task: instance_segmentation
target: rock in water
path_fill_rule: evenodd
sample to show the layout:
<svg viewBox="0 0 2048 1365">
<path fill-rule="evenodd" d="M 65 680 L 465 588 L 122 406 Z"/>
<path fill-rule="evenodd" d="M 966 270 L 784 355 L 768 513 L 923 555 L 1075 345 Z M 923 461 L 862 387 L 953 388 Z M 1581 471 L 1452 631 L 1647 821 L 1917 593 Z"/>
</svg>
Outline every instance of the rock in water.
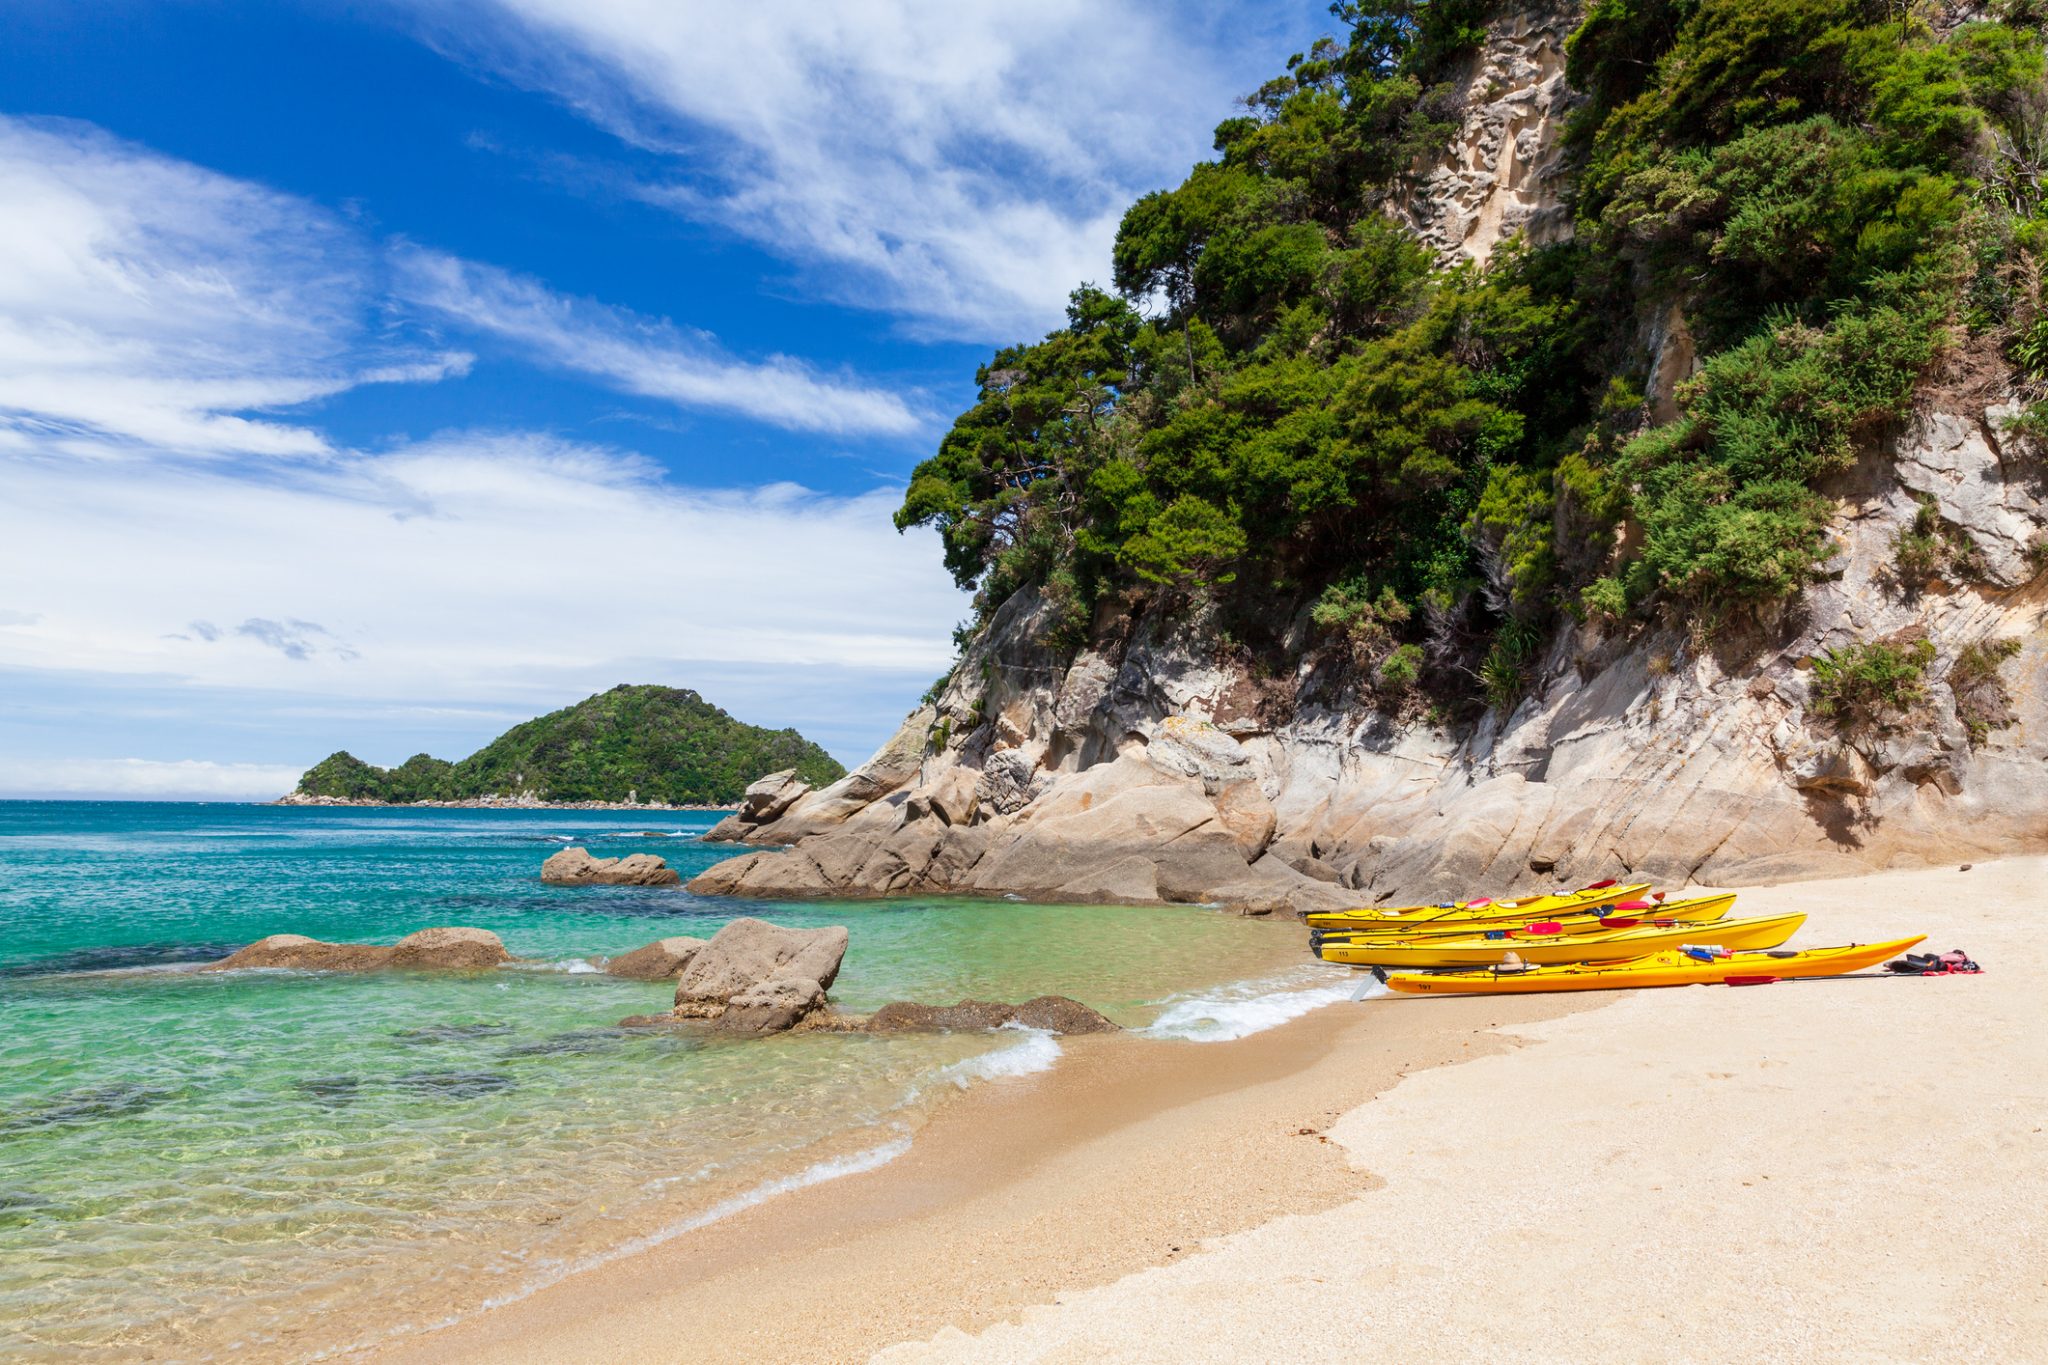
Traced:
<svg viewBox="0 0 2048 1365">
<path fill-rule="evenodd" d="M 817 980 L 797 974 L 777 974 L 732 997 L 714 1025 L 722 1031 L 762 1034 L 787 1031 L 823 1004 L 826 992 Z"/>
<path fill-rule="evenodd" d="M 686 967 L 707 941 L 692 937 L 679 936 L 662 939 L 603 962 L 603 970 L 613 976 L 642 980 L 660 980 L 676 978 Z"/>
<path fill-rule="evenodd" d="M 966 1000 L 950 1006 L 933 1006 L 909 1002 L 896 1002 L 884 1006 L 868 1019 L 865 1028 L 872 1032 L 916 1032 L 989 1030 L 1013 1024 L 1063 1034 L 1079 1034 L 1117 1031 L 1120 1027 L 1090 1007 L 1063 996 L 1043 996 L 1018 1004 Z"/>
<path fill-rule="evenodd" d="M 390 945 L 328 943 L 298 934 L 271 935 L 201 969 L 207 971 L 264 968 L 346 971 L 389 969 L 485 970 L 513 960 L 497 935 L 484 929 L 464 927 L 438 927 L 421 930 Z"/>
<path fill-rule="evenodd" d="M 816 981 L 821 991 L 828 990 L 835 979 L 848 944 L 848 931 L 842 925 L 807 930 L 787 928 L 752 918 L 740 918 L 726 925 L 694 955 L 678 980 L 675 1000 L 678 1007 L 724 1006 L 735 997 L 776 976 L 794 976 Z"/>
<path fill-rule="evenodd" d="M 653 944 L 619 960 L 642 958 L 655 963 L 657 949 L 678 957 L 683 953 L 670 945 L 689 945 L 677 982 L 674 1011 L 664 1016 L 636 1016 L 621 1022 L 621 1027 L 648 1027 L 692 1019 L 713 1021 L 721 1031 L 762 1034 L 786 1031 L 820 1010 L 839 969 L 849 940 L 844 926 L 794 930 L 747 917 L 728 923 L 709 942 L 674 938 Z"/>
<path fill-rule="evenodd" d="M 634 854 L 621 858 L 594 859 L 584 847 L 570 847 L 557 852 L 544 861 L 540 875 L 545 883 L 556 885 L 586 885 L 591 884 L 657 886 L 678 885 L 681 877 L 659 857 L 647 854 Z"/>
</svg>

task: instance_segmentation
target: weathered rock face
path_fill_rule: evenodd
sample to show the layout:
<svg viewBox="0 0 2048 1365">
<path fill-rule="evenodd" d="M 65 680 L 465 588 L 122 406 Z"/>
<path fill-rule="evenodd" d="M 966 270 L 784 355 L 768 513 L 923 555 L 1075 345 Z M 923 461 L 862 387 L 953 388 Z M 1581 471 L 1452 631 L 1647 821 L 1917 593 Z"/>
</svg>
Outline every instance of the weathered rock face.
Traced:
<svg viewBox="0 0 2048 1365">
<path fill-rule="evenodd" d="M 1396 207 L 1400 218 L 1447 261 L 1465 258 L 1484 263 L 1501 241 L 1518 232 L 1539 245 L 1570 235 L 1570 216 L 1559 195 L 1560 133 L 1576 97 L 1565 81 L 1565 43 L 1580 21 L 1578 5 L 1557 4 L 1519 9 L 1491 25 L 1486 43 L 1468 63 L 1460 83 L 1465 117 L 1448 153 L 1425 170 L 1418 192 Z"/>
<path fill-rule="evenodd" d="M 1401 723 L 1292 679 L 1280 705 L 1216 647 L 1201 621 L 1137 620 L 1059 667 L 1039 646 L 1042 607 L 1029 591 L 1008 601 L 934 706 L 914 714 L 888 749 L 901 781 L 869 802 L 811 793 L 744 837 L 794 847 L 728 859 L 691 882 L 698 892 L 763 896 L 953 892 L 1075 902 L 1199 901 L 1284 911 L 1475 891 L 1512 892 L 1617 875 L 1729 885 L 2048 847 L 2048 639 L 2041 629 L 2048 491 L 2030 458 L 2001 446 L 2000 409 L 1952 412 L 1930 407 L 1836 487 L 1835 570 L 1777 623 L 1700 649 L 1678 629 L 1563 627 L 1549 645 L 1527 698 L 1461 734 Z M 1813 709 L 1810 662 L 1827 648 L 1921 632 L 1935 646 L 1926 706 L 1886 733 L 1844 733 Z M 1894 581 L 1894 543 L 1924 497 L 1982 553 L 1983 581 L 1904 589 Z M 1965 647 L 2002 638 L 2021 642 L 1999 673 L 2004 725 L 1972 745 L 1946 675 Z"/>
<path fill-rule="evenodd" d="M 440 927 L 421 930 L 390 945 L 328 943 L 297 934 L 272 934 L 201 970 L 222 971 L 249 968 L 282 968 L 308 970 L 351 971 L 389 969 L 477 970 L 492 968 L 513 960 L 496 934 L 478 928 Z"/>
<path fill-rule="evenodd" d="M 680 876 L 659 857 L 646 854 L 634 854 L 621 858 L 594 859 L 583 847 L 571 847 L 559 851 L 544 861 L 541 873 L 542 881 L 554 885 L 586 885 L 591 884 L 653 886 L 680 884 Z"/>
<path fill-rule="evenodd" d="M 934 1006 L 902 1001 L 885 1005 L 866 1020 L 863 1027 L 869 1032 L 921 1032 L 989 1030 L 1014 1025 L 1062 1034 L 1085 1034 L 1117 1031 L 1119 1026 L 1088 1006 L 1063 996 L 1043 996 L 1018 1004 L 966 1000 L 950 1006 Z"/>
<path fill-rule="evenodd" d="M 631 979 L 648 980 L 672 979 L 678 977 L 705 944 L 707 940 L 679 936 L 662 939 L 603 962 L 603 969 L 610 975 Z"/>
</svg>

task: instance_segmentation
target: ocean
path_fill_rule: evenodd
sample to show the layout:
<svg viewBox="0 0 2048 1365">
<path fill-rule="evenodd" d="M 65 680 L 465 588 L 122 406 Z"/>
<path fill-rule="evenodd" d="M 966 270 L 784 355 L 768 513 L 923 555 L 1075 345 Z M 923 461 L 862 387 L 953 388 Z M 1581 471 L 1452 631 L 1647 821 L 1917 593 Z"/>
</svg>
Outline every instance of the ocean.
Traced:
<svg viewBox="0 0 2048 1365">
<path fill-rule="evenodd" d="M 1347 976 L 1305 961 L 1298 936 L 1201 907 L 1133 909 L 958 900 L 762 903 L 696 897 L 677 888 L 553 888 L 537 879 L 547 853 L 575 842 L 601 856 L 655 852 L 687 878 L 733 849 L 701 842 L 715 815 L 672 812 L 319 808 L 119 802 L 0 802 L 0 1355 L 10 1359 L 313 1357 L 365 1343 L 362 1322 L 385 1334 L 425 1327 L 426 1288 L 473 1283 L 475 1301 L 514 1299 L 632 1243 L 671 1237 L 802 1184 L 872 1167 L 907 1149 L 932 1106 L 958 1089 L 1058 1063 L 1059 1041 L 1027 1031 L 904 1037 L 808 1034 L 761 1040 L 617 1030 L 617 1019 L 667 1007 L 671 985 L 611 979 L 588 963 L 676 933 L 705 937 L 743 913 L 794 926 L 847 924 L 851 945 L 832 998 L 841 1007 L 1069 994 L 1128 1026 L 1197 1045 L 1265 1028 L 1346 993 Z M 195 972 L 192 968 L 272 932 L 382 943 L 434 924 L 492 929 L 523 962 L 490 974 Z"/>
</svg>

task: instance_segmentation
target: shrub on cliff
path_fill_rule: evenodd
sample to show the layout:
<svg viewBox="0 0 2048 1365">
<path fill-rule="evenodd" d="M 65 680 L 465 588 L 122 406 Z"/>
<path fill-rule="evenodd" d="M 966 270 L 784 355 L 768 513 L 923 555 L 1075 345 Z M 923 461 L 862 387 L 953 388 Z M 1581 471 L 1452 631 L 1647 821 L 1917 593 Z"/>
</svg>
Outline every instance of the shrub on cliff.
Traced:
<svg viewBox="0 0 2048 1365">
<path fill-rule="evenodd" d="M 1813 661 L 1813 710 L 1849 730 L 1883 730 L 1926 699 L 1926 668 L 1936 657 L 1932 643 L 1922 639 L 1909 642 L 1857 642 L 1829 651 Z"/>
</svg>

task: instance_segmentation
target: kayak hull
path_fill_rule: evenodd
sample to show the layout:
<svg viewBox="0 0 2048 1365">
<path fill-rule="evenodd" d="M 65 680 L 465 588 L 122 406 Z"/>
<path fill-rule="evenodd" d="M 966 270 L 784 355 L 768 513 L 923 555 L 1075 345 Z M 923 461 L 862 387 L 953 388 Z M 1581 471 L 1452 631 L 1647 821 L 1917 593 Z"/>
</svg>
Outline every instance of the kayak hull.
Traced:
<svg viewBox="0 0 2048 1365">
<path fill-rule="evenodd" d="M 1651 883 L 1588 887 L 1564 893 L 1550 893 L 1513 900 L 1485 900 L 1477 902 L 1459 902 L 1452 906 L 1420 905 L 1395 908 L 1370 908 L 1346 911 L 1311 912 L 1304 919 L 1312 927 L 1336 927 L 1427 922 L 1448 923 L 1495 919 L 1534 919 L 1555 912 L 1641 899 L 1650 893 Z"/>
<path fill-rule="evenodd" d="M 1635 925 L 1603 923 L 1603 918 L 1622 921 L 1636 921 L 1644 925 L 1677 924 L 1704 924 L 1722 920 L 1735 905 L 1735 893 L 1700 897 L 1634 910 L 1605 905 L 1589 910 L 1521 918 L 1501 923 L 1468 923 L 1367 926 L 1320 929 L 1313 932 L 1323 943 L 1358 942 L 1416 942 L 1469 937 L 1497 931 L 1514 933 L 1535 922 L 1556 921 L 1567 934 L 1582 934 Z"/>
<path fill-rule="evenodd" d="M 1419 969 L 1494 966 L 1512 951 L 1525 963 L 1554 964 L 1612 961 L 1641 957 L 1700 941 L 1735 950 L 1773 948 L 1788 940 L 1805 920 L 1803 913 L 1728 921 L 1710 925 L 1685 924 L 1643 927 L 1577 934 L 1523 935 L 1505 939 L 1468 938 L 1434 939 L 1387 943 L 1323 943 L 1316 950 L 1325 961 L 1347 965 Z"/>
<path fill-rule="evenodd" d="M 1394 991 L 1411 994 L 1522 994 L 1677 986 L 1835 976 L 1864 969 L 1903 953 L 1922 941 L 1923 935 L 1880 943 L 1805 950 L 1778 957 L 1763 951 L 1736 952 L 1731 958 L 1710 962 L 1697 961 L 1675 951 L 1613 962 L 1543 967 L 1512 973 L 1498 973 L 1490 969 L 1423 974 L 1389 974 L 1386 984 Z"/>
</svg>

